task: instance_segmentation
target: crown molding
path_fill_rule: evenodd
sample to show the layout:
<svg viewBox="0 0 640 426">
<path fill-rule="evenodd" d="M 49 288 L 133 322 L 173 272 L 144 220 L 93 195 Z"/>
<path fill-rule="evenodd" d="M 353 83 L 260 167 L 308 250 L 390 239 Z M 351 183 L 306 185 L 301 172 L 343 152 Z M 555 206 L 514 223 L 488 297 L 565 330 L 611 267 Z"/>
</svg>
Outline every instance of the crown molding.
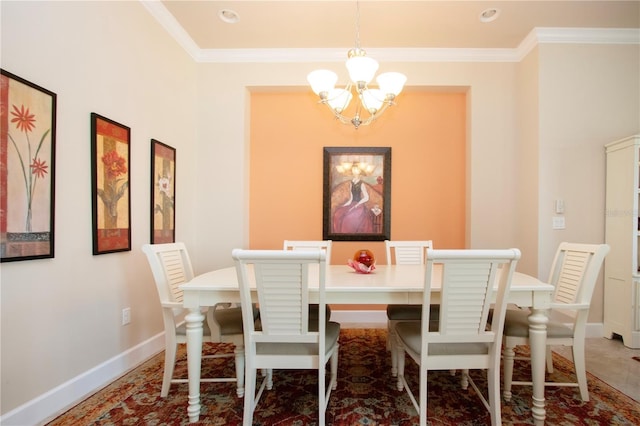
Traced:
<svg viewBox="0 0 640 426">
<path fill-rule="evenodd" d="M 198 61 L 198 56 L 201 49 L 197 45 L 175 18 L 159 0 L 139 0 L 146 9 L 194 60 Z"/>
<path fill-rule="evenodd" d="M 491 49 L 469 48 L 366 48 L 369 54 L 384 62 L 519 62 L 538 45 L 548 43 L 589 44 L 640 44 L 640 29 L 609 28 L 534 28 L 516 48 Z M 194 60 L 199 63 L 298 63 L 321 62 L 345 62 L 346 53 L 351 47 L 304 49 L 299 48 L 283 49 L 200 49 L 160 1 L 154 0 L 140 0 L 146 9 Z"/>
</svg>

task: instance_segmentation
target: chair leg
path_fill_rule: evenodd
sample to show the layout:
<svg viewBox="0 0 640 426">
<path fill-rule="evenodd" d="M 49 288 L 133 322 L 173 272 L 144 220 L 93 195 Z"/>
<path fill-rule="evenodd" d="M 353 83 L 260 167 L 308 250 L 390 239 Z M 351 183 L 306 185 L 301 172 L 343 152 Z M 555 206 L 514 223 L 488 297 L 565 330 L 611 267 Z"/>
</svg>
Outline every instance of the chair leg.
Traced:
<svg viewBox="0 0 640 426">
<path fill-rule="evenodd" d="M 547 371 L 549 374 L 553 373 L 554 368 L 553 367 L 553 362 L 552 355 L 551 346 L 547 345 L 546 348 L 546 365 Z"/>
<path fill-rule="evenodd" d="M 165 355 L 164 370 L 162 386 L 161 391 L 161 398 L 167 397 L 173 376 L 174 368 L 176 359 L 177 345 L 173 344 L 170 344 L 166 346 Z"/>
<path fill-rule="evenodd" d="M 237 396 L 241 399 L 244 395 L 245 391 L 244 387 L 245 379 L 244 381 L 245 369 L 245 364 L 244 347 L 242 346 L 236 345 L 234 350 L 235 358 L 235 362 L 237 385 Z"/>
<path fill-rule="evenodd" d="M 267 369 L 266 372 L 266 388 L 267 390 L 271 390 L 273 387 L 273 369 Z"/>
<path fill-rule="evenodd" d="M 338 360 L 339 346 L 338 348 L 337 346 L 335 351 L 331 357 L 330 362 L 330 369 L 331 379 L 330 383 L 332 383 L 332 388 L 334 391 L 337 387 L 337 380 L 338 364 Z"/>
<path fill-rule="evenodd" d="M 589 402 L 589 396 L 587 383 L 586 370 L 585 355 L 584 346 L 584 342 L 580 343 L 578 341 L 574 341 L 574 345 L 572 347 L 573 361 L 581 397 L 584 402 Z"/>
<path fill-rule="evenodd" d="M 390 352 L 392 368 L 391 366 L 391 373 L 392 377 L 397 377 L 398 368 L 397 367 L 398 361 L 396 349 L 396 342 L 395 323 L 391 321 L 388 322 L 387 347 Z"/>
<path fill-rule="evenodd" d="M 503 355 L 503 374 L 504 378 L 503 395 L 505 401 L 510 401 L 512 396 L 511 388 L 512 386 L 512 380 L 514 365 L 514 356 L 515 358 L 514 346 L 510 346 L 505 342 L 504 346 Z"/>
<path fill-rule="evenodd" d="M 395 349 L 397 364 L 397 390 L 402 391 L 404 386 L 401 378 L 404 377 L 405 363 L 405 355 L 404 348 L 396 342 L 395 345 Z"/>
<path fill-rule="evenodd" d="M 469 381 L 469 370 L 467 369 L 462 369 L 461 372 L 461 388 L 464 390 L 468 389 Z M 450 372 L 451 374 L 451 369 Z"/>
<path fill-rule="evenodd" d="M 246 367 L 245 382 L 244 408 L 243 415 L 243 426 L 251 426 L 256 403 L 256 370 L 250 362 Z"/>
<path fill-rule="evenodd" d="M 501 425 L 501 411 L 500 388 L 499 367 L 497 368 L 491 368 L 487 370 L 488 391 L 491 422 L 492 426 L 497 426 Z"/>
<path fill-rule="evenodd" d="M 420 377 L 419 400 L 420 398 L 419 407 L 419 422 L 420 426 L 427 426 L 427 398 L 428 392 L 427 385 L 428 387 L 427 376 L 427 369 L 423 365 L 419 365 L 420 371 Z"/>
</svg>

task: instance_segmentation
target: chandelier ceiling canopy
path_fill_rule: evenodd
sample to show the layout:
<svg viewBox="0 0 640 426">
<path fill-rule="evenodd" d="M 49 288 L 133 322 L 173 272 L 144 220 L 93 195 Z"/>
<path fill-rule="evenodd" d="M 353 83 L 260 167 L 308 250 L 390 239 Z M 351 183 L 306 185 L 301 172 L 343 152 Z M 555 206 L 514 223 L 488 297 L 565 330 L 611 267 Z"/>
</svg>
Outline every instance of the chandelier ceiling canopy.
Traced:
<svg viewBox="0 0 640 426">
<path fill-rule="evenodd" d="M 376 79 L 379 88 L 372 88 L 368 86 L 373 79 L 378 69 L 379 65 L 376 60 L 367 56 L 365 51 L 360 47 L 359 26 L 360 13 L 358 1 L 356 4 L 357 9 L 356 20 L 356 39 L 355 48 L 349 50 L 346 65 L 349 74 L 350 80 L 344 89 L 335 87 L 338 78 L 336 73 L 325 69 L 315 70 L 308 74 L 307 79 L 312 89 L 320 98 L 319 102 L 328 106 L 339 121 L 344 124 L 352 124 L 356 129 L 362 125 L 369 125 L 390 106 L 395 105 L 394 101 L 396 97 L 402 90 L 407 79 L 405 75 L 397 72 L 388 72 L 380 74 Z M 355 90 L 358 100 L 354 116 L 350 118 L 343 115 L 353 97 L 352 90 Z"/>
</svg>

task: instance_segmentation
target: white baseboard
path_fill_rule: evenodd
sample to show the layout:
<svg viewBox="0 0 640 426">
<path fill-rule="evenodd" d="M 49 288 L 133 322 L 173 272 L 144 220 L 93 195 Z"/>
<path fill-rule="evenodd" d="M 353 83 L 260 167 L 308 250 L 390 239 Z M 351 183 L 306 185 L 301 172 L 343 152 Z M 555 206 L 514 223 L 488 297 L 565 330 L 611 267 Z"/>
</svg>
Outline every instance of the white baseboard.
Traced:
<svg viewBox="0 0 640 426">
<path fill-rule="evenodd" d="M 158 353 L 165 349 L 164 332 L 163 332 L 114 357 L 58 386 L 30 401 L 6 413 L 0 417 L 0 423 L 4 426 L 11 426 L 39 425 L 50 421 L 70 408 L 131 370 Z"/>
<path fill-rule="evenodd" d="M 342 310 L 332 309 L 331 320 L 340 323 L 343 328 L 362 328 L 366 326 L 368 328 L 387 328 L 387 322 L 386 311 L 382 310 L 371 310 L 367 311 L 361 310 Z"/>
<path fill-rule="evenodd" d="M 587 338 L 599 338 L 604 337 L 604 327 L 603 323 L 587 323 L 586 325 L 585 336 Z"/>
</svg>

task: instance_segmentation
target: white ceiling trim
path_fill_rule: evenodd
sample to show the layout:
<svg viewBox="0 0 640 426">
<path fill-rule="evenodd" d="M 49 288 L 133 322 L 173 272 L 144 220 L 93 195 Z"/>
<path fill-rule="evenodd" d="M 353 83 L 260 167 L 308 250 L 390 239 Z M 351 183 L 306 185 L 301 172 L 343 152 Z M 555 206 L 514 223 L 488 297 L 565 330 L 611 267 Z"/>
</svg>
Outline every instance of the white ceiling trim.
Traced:
<svg viewBox="0 0 640 426">
<path fill-rule="evenodd" d="M 389 62 L 519 62 L 534 48 L 539 44 L 550 43 L 611 44 L 640 44 L 640 29 L 566 28 L 534 28 L 515 49 L 415 48 L 367 48 L 368 54 L 380 61 Z M 326 48 L 306 49 L 200 49 L 184 29 L 159 0 L 139 0 L 160 24 L 197 63 L 252 63 L 345 62 L 346 52 L 351 48 L 330 49 Z"/>
</svg>

